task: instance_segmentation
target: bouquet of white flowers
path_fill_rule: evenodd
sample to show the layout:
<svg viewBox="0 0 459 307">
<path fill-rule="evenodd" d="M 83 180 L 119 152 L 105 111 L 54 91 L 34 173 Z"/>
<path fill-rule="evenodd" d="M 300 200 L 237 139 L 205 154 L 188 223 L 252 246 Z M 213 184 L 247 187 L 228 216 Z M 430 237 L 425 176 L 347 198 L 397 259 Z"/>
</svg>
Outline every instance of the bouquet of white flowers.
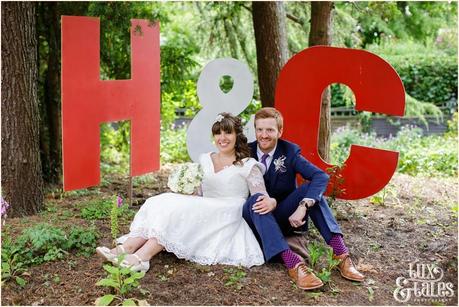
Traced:
<svg viewBox="0 0 459 307">
<path fill-rule="evenodd" d="M 183 163 L 178 166 L 170 175 L 168 179 L 168 186 L 173 192 L 191 195 L 200 184 L 201 184 L 203 176 L 203 172 L 200 164 L 194 163 Z"/>
</svg>

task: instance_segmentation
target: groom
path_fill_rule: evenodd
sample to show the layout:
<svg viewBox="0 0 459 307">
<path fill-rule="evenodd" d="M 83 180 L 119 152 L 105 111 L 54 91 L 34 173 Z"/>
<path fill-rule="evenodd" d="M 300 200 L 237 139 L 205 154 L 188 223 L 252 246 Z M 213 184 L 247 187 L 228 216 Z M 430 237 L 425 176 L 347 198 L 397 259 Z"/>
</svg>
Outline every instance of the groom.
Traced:
<svg viewBox="0 0 459 307">
<path fill-rule="evenodd" d="M 306 267 L 302 259 L 289 248 L 284 236 L 302 228 L 307 229 L 308 216 L 319 231 L 326 242 L 333 250 L 334 258 L 340 261 L 338 267 L 342 277 L 354 281 L 363 281 L 364 277 L 354 266 L 349 256 L 349 251 L 344 243 L 342 233 L 323 195 L 328 184 L 329 176 L 300 155 L 300 149 L 296 144 L 280 139 L 283 131 L 283 118 L 279 111 L 273 108 L 262 108 L 255 114 L 255 131 L 257 141 L 250 143 L 251 155 L 265 166 L 267 170 L 264 176 L 267 192 L 272 198 L 258 194 L 251 196 L 244 205 L 243 216 L 253 231 L 261 245 L 267 262 L 279 255 L 287 267 L 289 276 L 294 280 L 299 288 L 307 290 L 321 287 L 324 283 Z M 297 172 L 308 182 L 296 187 L 296 178 Z"/>
</svg>

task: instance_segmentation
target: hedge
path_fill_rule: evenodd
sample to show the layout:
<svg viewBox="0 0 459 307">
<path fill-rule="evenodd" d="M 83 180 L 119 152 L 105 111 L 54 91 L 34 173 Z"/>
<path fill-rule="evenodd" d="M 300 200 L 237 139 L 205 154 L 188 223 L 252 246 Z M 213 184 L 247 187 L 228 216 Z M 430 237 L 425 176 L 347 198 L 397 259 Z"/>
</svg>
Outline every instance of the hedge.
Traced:
<svg viewBox="0 0 459 307">
<path fill-rule="evenodd" d="M 399 75 L 404 85 L 406 93 L 420 101 L 431 102 L 440 105 L 453 99 L 457 101 L 458 81 L 458 65 L 456 56 L 420 55 L 413 56 L 412 55 L 389 56 L 379 55 L 392 65 Z M 332 107 L 344 106 L 349 99 L 346 95 L 343 86 L 332 85 Z"/>
</svg>

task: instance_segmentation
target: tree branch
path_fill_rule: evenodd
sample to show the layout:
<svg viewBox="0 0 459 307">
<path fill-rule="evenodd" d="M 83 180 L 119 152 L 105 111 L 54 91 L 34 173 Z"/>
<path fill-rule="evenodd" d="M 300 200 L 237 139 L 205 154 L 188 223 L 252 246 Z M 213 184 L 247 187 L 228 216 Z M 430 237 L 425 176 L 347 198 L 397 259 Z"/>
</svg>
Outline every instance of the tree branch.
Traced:
<svg viewBox="0 0 459 307">
<path fill-rule="evenodd" d="M 304 26 L 304 21 L 303 21 L 299 18 L 289 13 L 286 13 L 286 17 L 289 19 L 302 26 Z M 241 4 L 242 6 L 243 7 L 250 12 L 252 12 L 252 9 L 245 4 Z"/>
</svg>

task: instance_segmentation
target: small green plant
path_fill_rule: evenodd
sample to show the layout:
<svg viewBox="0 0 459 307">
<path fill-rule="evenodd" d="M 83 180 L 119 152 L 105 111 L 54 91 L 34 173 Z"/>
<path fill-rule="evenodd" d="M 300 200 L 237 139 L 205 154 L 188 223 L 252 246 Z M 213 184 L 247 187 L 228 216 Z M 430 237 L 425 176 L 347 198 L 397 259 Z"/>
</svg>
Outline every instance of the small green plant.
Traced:
<svg viewBox="0 0 459 307">
<path fill-rule="evenodd" d="M 233 285 L 239 290 L 243 288 L 243 284 L 241 282 L 246 276 L 247 275 L 245 271 L 238 269 L 228 268 L 230 269 L 224 269 L 224 271 L 227 275 L 227 278 L 224 285 L 227 286 L 233 286 Z"/>
<path fill-rule="evenodd" d="M 310 259 L 310 264 L 312 268 L 315 268 L 319 260 L 324 254 L 324 249 L 323 245 L 313 242 L 312 243 L 308 245 L 308 251 Z"/>
<path fill-rule="evenodd" d="M 385 186 L 381 191 L 374 195 L 370 198 L 370 203 L 377 205 L 386 205 L 386 202 L 389 196 L 390 197 L 397 203 L 401 202 L 397 196 L 397 192 L 393 185 L 388 184 L 390 185 Z"/>
<path fill-rule="evenodd" d="M 108 273 L 107 277 L 100 280 L 95 285 L 105 287 L 111 289 L 112 294 L 107 294 L 96 299 L 95 305 L 102 306 L 107 306 L 114 302 L 126 306 L 130 305 L 134 306 L 149 305 L 145 300 L 140 300 L 128 296 L 135 289 L 140 288 L 140 279 L 144 277 L 145 273 L 143 272 L 134 272 L 127 268 L 122 268 L 118 266 L 104 265 L 103 268 Z M 120 262 L 123 260 L 124 256 L 121 256 Z"/>
<path fill-rule="evenodd" d="M 113 198 L 107 198 L 98 200 L 94 200 L 82 205 L 81 213 L 81 217 L 87 220 L 94 220 L 105 219 L 111 217 L 113 205 Z M 127 204 L 118 208 L 118 217 L 122 216 L 131 217 L 134 215 L 133 210 L 129 209 Z"/>
<path fill-rule="evenodd" d="M 314 242 L 308 245 L 308 249 L 310 260 L 311 269 L 317 277 L 321 279 L 325 284 L 330 284 L 331 280 L 331 271 L 338 265 L 340 261 L 336 259 L 333 259 L 333 250 L 321 244 Z M 319 271 L 317 267 L 322 257 L 325 256 L 326 261 L 325 266 Z"/>
<path fill-rule="evenodd" d="M 65 248 L 68 239 L 65 233 L 62 229 L 50 225 L 46 223 L 41 223 L 29 228 L 24 229 L 22 233 L 18 238 L 16 242 L 19 252 L 19 257 L 28 265 L 34 265 L 49 261 L 52 261 L 64 258 L 66 252 Z"/>
<path fill-rule="evenodd" d="M 5 233 L 2 236 L 1 266 L 1 277 L 2 283 L 14 279 L 18 285 L 22 287 L 26 285 L 26 280 L 21 277 L 26 271 L 25 265 L 18 256 L 19 249 L 13 245 L 10 236 Z"/>
<path fill-rule="evenodd" d="M 120 209 L 122 205 L 122 198 L 118 196 L 114 196 L 112 200 L 112 206 L 110 215 L 111 227 L 111 231 L 112 239 L 115 241 L 118 236 L 119 232 L 119 227 L 118 218 L 120 213 Z"/>
<path fill-rule="evenodd" d="M 330 184 L 331 190 L 329 196 L 329 200 L 328 202 L 330 207 L 332 207 L 337 198 L 341 196 L 345 191 L 346 189 L 342 187 L 345 181 L 344 176 L 343 178 L 342 172 L 346 165 L 344 164 L 341 166 L 335 166 L 328 168 L 327 167 L 327 172 L 330 176 Z"/>
<path fill-rule="evenodd" d="M 65 246 L 65 250 L 70 250 L 74 249 L 78 251 L 78 254 L 81 254 L 87 257 L 91 256 L 93 254 L 97 244 L 97 238 L 100 236 L 94 226 L 87 228 L 77 227 L 73 226 L 68 235 L 68 240 Z"/>
<path fill-rule="evenodd" d="M 378 205 L 383 205 L 385 204 L 386 192 L 386 188 L 383 189 L 383 190 L 378 193 L 374 195 L 370 198 L 370 203 Z"/>
<path fill-rule="evenodd" d="M 111 207 L 111 200 L 109 199 L 103 199 L 101 200 L 95 200 L 91 201 L 86 204 L 84 204 L 84 206 L 81 210 L 81 217 L 87 220 L 94 220 L 107 218 L 109 216 Z"/>
</svg>

